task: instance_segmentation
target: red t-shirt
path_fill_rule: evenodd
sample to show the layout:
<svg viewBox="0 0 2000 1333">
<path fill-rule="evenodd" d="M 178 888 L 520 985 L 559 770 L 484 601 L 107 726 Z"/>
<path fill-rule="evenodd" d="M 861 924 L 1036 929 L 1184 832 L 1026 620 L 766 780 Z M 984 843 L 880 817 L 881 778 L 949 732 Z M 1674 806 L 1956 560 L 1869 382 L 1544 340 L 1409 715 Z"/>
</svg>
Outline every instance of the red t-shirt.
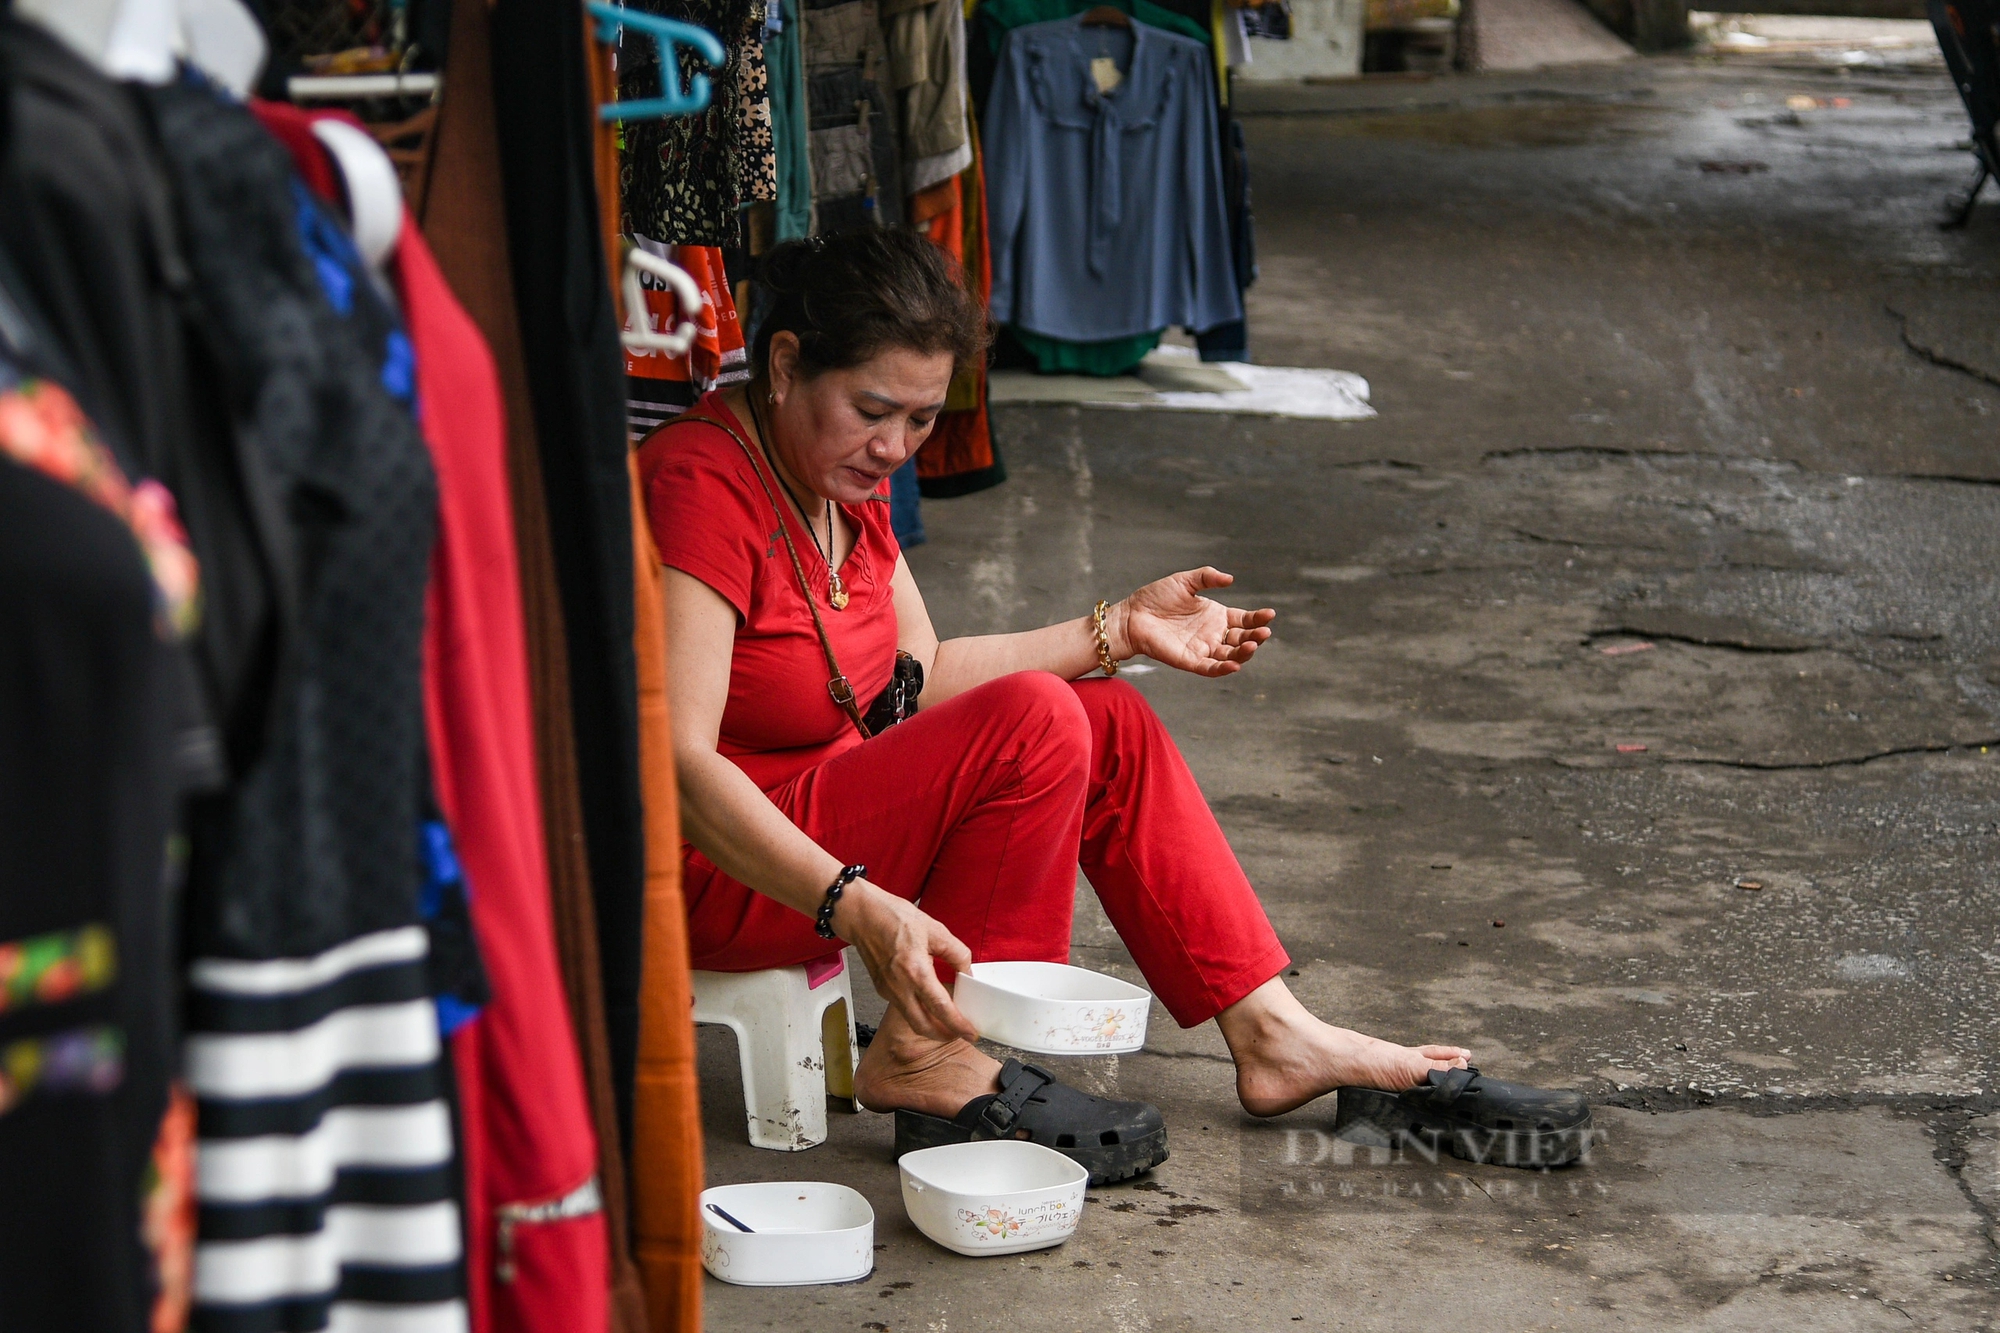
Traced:
<svg viewBox="0 0 2000 1333">
<path fill-rule="evenodd" d="M 845 610 L 835 610 L 828 599 L 829 569 L 802 520 L 761 457 L 757 460 L 774 494 L 768 498 L 741 446 L 725 432 L 704 422 L 691 422 L 658 429 L 639 450 L 638 464 L 651 529 L 663 564 L 695 577 L 721 595 L 738 613 L 729 688 L 717 747 L 766 791 L 860 742 L 861 736 L 828 692 L 829 669 L 777 523 L 788 528 L 835 654 L 864 712 L 892 678 L 898 639 L 891 584 L 900 549 L 891 529 L 886 493 L 865 504 L 840 506 L 859 539 L 840 570 L 850 598 Z M 750 434 L 713 391 L 692 410 L 729 422 L 750 442 Z"/>
</svg>

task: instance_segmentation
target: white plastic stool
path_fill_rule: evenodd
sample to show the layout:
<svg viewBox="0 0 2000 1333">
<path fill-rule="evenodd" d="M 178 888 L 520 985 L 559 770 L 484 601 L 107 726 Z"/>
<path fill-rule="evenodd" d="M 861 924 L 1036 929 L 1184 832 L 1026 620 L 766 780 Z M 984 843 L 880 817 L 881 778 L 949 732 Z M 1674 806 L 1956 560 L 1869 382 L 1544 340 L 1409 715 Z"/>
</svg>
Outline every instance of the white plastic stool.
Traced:
<svg viewBox="0 0 2000 1333">
<path fill-rule="evenodd" d="M 856 1062 L 850 979 L 841 954 L 816 963 L 744 973 L 693 972 L 694 1022 L 727 1026 L 735 1032 L 740 1062 L 749 1140 L 755 1147 L 798 1152 L 824 1142 L 828 1135 L 826 1099 L 829 1095 L 852 1102 Z"/>
</svg>

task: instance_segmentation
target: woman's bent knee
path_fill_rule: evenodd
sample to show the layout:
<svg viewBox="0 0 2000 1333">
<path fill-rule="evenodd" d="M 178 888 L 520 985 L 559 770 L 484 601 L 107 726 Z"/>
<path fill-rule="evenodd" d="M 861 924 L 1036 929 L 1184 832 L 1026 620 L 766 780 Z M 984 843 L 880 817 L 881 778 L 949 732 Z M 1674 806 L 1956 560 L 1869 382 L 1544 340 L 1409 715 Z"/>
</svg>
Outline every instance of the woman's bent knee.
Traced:
<svg viewBox="0 0 2000 1333">
<path fill-rule="evenodd" d="M 1144 746 L 1171 742 L 1165 727 L 1143 694 L 1127 682 L 1114 679 L 1095 678 L 1075 682 L 1071 690 L 1078 698 L 1094 734 L 1102 745 L 1133 744 Z"/>
<path fill-rule="evenodd" d="M 1059 729 L 1071 729 L 1086 722 L 1086 715 L 1072 685 L 1052 673 L 1041 671 L 1022 671 L 997 678 L 977 688 L 983 708 L 993 713 L 1007 716 L 1025 724 L 1040 723 Z"/>
<path fill-rule="evenodd" d="M 1129 682 L 1116 678 L 1091 677 L 1071 683 L 1070 688 L 1088 715 L 1107 714 L 1114 718 L 1155 716 L 1146 697 Z"/>
<path fill-rule="evenodd" d="M 1087 765 L 1091 741 L 1090 720 L 1072 685 L 1052 673 L 1030 670 L 1001 677 L 982 685 L 966 697 L 976 697 L 983 713 L 1040 758 Z"/>
</svg>

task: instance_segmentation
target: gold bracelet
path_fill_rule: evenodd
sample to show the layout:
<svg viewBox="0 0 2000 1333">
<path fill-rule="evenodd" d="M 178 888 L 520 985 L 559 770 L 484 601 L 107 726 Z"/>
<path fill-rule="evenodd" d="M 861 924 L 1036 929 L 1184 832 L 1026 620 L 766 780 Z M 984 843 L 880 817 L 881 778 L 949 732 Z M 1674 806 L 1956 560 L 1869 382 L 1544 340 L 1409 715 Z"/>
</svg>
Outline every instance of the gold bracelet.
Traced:
<svg viewBox="0 0 2000 1333">
<path fill-rule="evenodd" d="M 1094 605 L 1093 620 L 1099 666 L 1107 677 L 1115 676 L 1119 669 L 1119 663 L 1112 656 L 1106 625 L 1108 603 L 1101 599 Z"/>
</svg>

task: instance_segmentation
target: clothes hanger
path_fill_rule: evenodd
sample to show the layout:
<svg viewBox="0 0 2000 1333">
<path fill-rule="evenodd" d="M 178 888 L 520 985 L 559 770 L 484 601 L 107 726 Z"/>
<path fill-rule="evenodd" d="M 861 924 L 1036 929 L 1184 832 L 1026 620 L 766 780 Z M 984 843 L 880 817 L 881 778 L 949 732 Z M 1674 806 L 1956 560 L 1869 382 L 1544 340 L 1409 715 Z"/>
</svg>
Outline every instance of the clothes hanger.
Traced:
<svg viewBox="0 0 2000 1333">
<path fill-rule="evenodd" d="M 172 77 L 178 17 L 176 0 L 15 0 L 14 11 L 46 28 L 105 73 L 117 78 L 134 78 L 158 84 Z"/>
<path fill-rule="evenodd" d="M 708 108 L 711 96 L 710 78 L 699 72 L 690 75 L 685 93 L 679 87 L 678 47 L 687 46 L 710 67 L 720 69 L 726 64 L 727 52 L 712 34 L 696 26 L 594 0 L 585 8 L 598 22 L 597 39 L 608 44 L 616 41 L 622 28 L 629 27 L 644 33 L 656 41 L 663 92 L 659 98 L 611 102 L 600 107 L 601 119 L 626 122 L 694 114 Z"/>
<path fill-rule="evenodd" d="M 111 32 L 123 7 L 122 0 L 14 0 L 14 12 L 44 27 L 101 68 L 105 53 L 109 48 Z"/>
<path fill-rule="evenodd" d="M 625 249 L 622 285 L 626 310 L 626 324 L 620 335 L 621 343 L 629 350 L 644 355 L 659 351 L 673 357 L 686 355 L 699 331 L 695 319 L 705 304 L 702 293 L 690 275 L 676 265 L 637 246 L 628 244 Z M 642 272 L 666 283 L 677 298 L 682 319 L 678 327 L 667 333 L 653 331 L 641 279 Z"/>
<path fill-rule="evenodd" d="M 239 0 L 15 0 L 14 11 L 46 28 L 109 76 L 159 85 L 171 81 L 182 56 L 241 98 L 252 87 L 268 53 L 261 28 Z"/>
<path fill-rule="evenodd" d="M 347 200 L 351 237 L 371 268 L 381 270 L 393 252 L 404 223 L 405 211 L 401 184 L 393 163 L 372 135 L 340 119 L 324 118 L 312 122 L 312 134 L 326 148 L 342 175 Z"/>
<path fill-rule="evenodd" d="M 239 0 L 177 0 L 180 34 L 187 59 L 240 99 L 247 97 L 262 71 L 269 51 L 262 27 Z"/>
<path fill-rule="evenodd" d="M 1113 5 L 1103 4 L 1095 7 L 1085 13 L 1081 19 L 1082 26 L 1091 27 L 1116 28 L 1130 30 L 1133 22 L 1129 14 Z"/>
</svg>

